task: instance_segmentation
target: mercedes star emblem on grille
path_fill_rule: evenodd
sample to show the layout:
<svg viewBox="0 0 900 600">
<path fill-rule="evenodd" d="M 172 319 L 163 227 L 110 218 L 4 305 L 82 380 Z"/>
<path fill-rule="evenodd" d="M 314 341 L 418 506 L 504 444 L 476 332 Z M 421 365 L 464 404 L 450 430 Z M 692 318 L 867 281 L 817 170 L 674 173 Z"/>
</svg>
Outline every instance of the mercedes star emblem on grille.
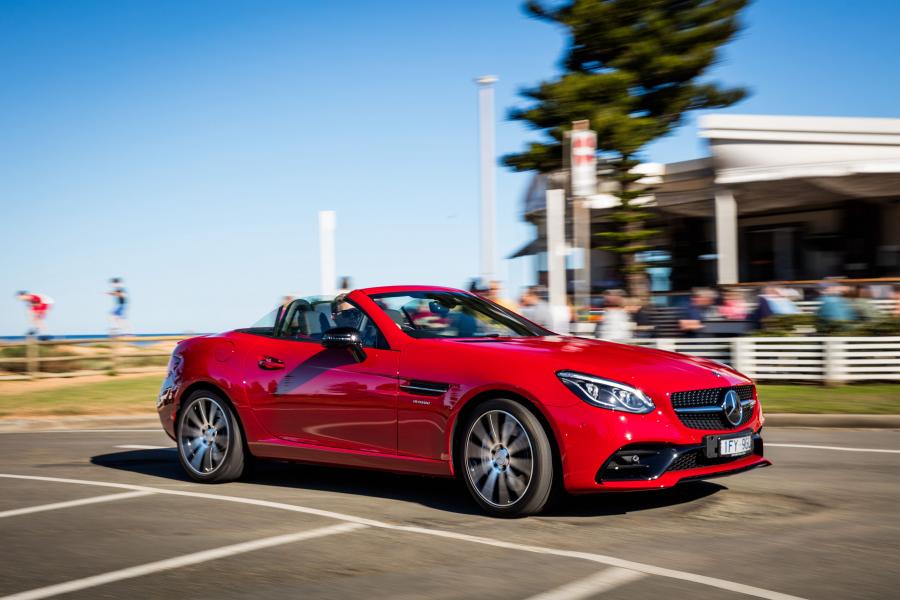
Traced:
<svg viewBox="0 0 900 600">
<path fill-rule="evenodd" d="M 722 407 L 723 412 L 727 420 L 731 425 L 736 426 L 740 424 L 743 416 L 743 412 L 740 399 L 736 391 L 732 389 L 727 391 L 723 398 Z"/>
</svg>

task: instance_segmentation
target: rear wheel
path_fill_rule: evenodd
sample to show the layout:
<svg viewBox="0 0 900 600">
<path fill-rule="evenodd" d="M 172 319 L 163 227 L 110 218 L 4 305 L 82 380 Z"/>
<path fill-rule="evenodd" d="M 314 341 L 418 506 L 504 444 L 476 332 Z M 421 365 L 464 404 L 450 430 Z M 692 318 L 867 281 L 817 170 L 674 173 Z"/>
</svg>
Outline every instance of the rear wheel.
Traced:
<svg viewBox="0 0 900 600">
<path fill-rule="evenodd" d="M 202 482 L 215 483 L 231 481 L 240 477 L 244 469 L 245 459 L 241 432 L 235 415 L 231 407 L 219 394 L 205 390 L 198 390 L 188 397 L 179 413 L 177 433 L 179 459 L 184 469 L 192 479 Z"/>
<path fill-rule="evenodd" d="M 531 412 L 519 403 L 506 399 L 492 399 L 480 405 L 465 423 L 459 449 L 462 476 L 472 496 L 485 511 L 494 516 L 515 517 L 536 514 L 542 510 L 550 498 L 554 476 L 551 444 L 540 422 Z"/>
</svg>

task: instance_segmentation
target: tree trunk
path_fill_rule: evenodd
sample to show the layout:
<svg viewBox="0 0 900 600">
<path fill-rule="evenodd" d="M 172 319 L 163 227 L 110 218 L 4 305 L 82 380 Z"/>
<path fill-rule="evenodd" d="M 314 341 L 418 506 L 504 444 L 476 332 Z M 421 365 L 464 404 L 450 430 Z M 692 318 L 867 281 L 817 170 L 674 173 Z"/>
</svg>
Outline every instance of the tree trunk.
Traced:
<svg viewBox="0 0 900 600">
<path fill-rule="evenodd" d="M 627 291 L 630 297 L 646 300 L 649 295 L 649 288 L 646 273 L 644 270 L 638 267 L 636 253 L 632 252 L 628 252 L 623 255 L 624 268 Z M 641 230 L 643 226 L 643 222 L 628 222 L 624 228 L 626 233 L 630 233 Z"/>
</svg>

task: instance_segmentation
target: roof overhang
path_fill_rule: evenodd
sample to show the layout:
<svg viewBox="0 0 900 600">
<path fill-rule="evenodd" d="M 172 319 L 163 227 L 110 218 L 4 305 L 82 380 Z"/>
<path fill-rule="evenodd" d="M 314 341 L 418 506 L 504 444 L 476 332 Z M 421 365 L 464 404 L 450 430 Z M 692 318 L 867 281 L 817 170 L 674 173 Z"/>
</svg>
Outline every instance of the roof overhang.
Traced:
<svg viewBox="0 0 900 600">
<path fill-rule="evenodd" d="M 844 178 L 880 174 L 900 174 L 900 119 L 742 115 L 706 115 L 700 119 L 700 136 L 709 140 L 715 172 L 715 184 L 734 185 L 754 182 L 819 178 Z M 865 185 L 865 194 L 879 196 L 892 195 L 897 188 L 886 180 L 883 189 L 873 190 L 870 180 Z"/>
</svg>

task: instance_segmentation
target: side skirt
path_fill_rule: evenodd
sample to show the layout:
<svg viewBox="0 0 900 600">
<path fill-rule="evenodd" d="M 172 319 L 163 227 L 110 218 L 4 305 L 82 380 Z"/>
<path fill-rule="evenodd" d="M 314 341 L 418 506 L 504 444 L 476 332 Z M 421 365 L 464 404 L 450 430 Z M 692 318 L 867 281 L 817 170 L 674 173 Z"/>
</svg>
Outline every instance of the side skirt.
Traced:
<svg viewBox="0 0 900 600">
<path fill-rule="evenodd" d="M 263 441 L 247 443 L 251 454 L 256 457 L 309 463 L 381 470 L 396 472 L 446 477 L 453 477 L 448 461 L 435 460 L 381 453 L 349 450 L 310 445 L 270 439 Z"/>
</svg>

